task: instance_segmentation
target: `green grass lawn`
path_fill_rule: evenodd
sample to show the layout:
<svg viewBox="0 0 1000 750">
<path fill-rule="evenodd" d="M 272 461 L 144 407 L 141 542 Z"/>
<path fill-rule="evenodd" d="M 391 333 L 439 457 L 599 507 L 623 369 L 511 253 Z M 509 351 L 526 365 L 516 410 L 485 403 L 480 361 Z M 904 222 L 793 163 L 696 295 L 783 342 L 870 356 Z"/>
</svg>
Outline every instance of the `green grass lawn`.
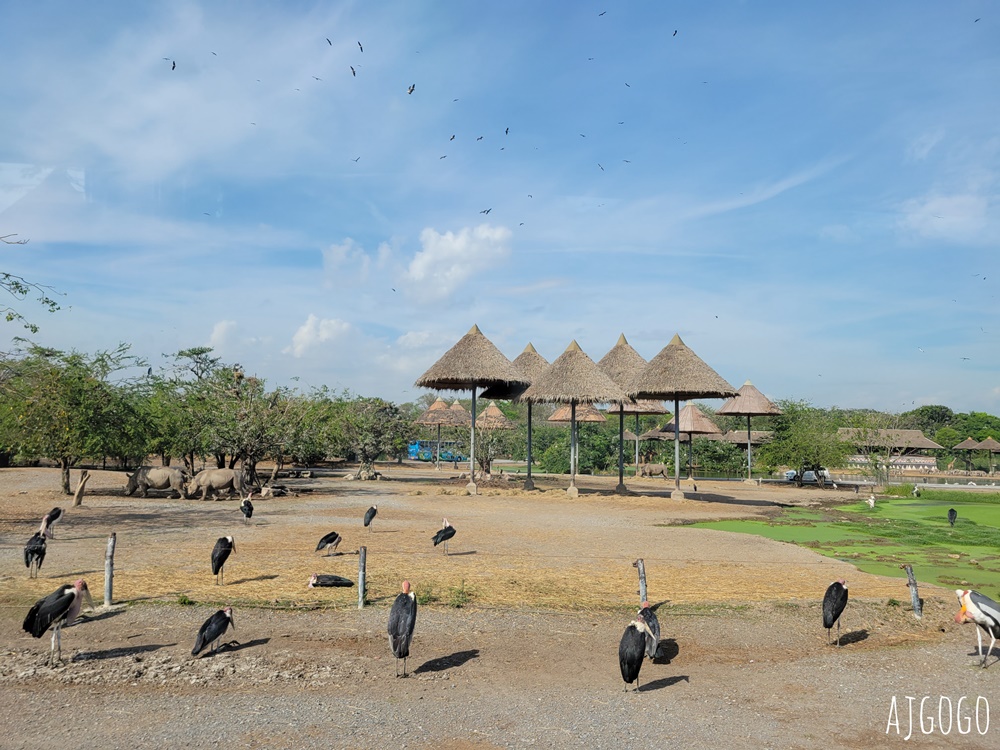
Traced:
<svg viewBox="0 0 1000 750">
<path fill-rule="evenodd" d="M 820 510 L 788 508 L 772 521 L 724 521 L 695 524 L 699 527 L 754 534 L 807 547 L 821 554 L 850 562 L 865 572 L 896 577 L 906 577 L 899 566 L 904 563 L 912 564 L 918 581 L 928 581 L 951 588 L 974 588 L 993 598 L 1000 594 L 1000 493 L 980 493 L 955 490 L 923 490 L 920 498 L 892 497 L 879 499 L 873 511 L 864 501 Z M 959 517 L 953 529 L 947 519 L 948 508 L 955 508 Z"/>
</svg>

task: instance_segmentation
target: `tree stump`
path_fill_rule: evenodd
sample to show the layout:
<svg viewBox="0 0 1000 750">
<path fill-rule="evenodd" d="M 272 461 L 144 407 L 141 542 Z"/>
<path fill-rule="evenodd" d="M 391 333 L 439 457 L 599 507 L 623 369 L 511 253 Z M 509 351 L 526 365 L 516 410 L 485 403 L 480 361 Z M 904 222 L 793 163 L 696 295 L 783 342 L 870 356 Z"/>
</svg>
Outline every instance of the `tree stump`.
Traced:
<svg viewBox="0 0 1000 750">
<path fill-rule="evenodd" d="M 75 491 L 72 505 L 75 507 L 82 504 L 82 499 L 86 484 L 90 476 L 88 470 L 82 470 L 80 480 Z"/>
</svg>

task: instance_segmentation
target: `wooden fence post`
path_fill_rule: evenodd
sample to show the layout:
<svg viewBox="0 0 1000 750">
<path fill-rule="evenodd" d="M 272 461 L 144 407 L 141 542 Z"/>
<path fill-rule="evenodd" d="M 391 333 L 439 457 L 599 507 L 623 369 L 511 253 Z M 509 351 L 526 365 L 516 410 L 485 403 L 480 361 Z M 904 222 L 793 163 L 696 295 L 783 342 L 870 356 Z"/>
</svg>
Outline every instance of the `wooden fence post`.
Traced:
<svg viewBox="0 0 1000 750">
<path fill-rule="evenodd" d="M 915 615 L 917 619 L 922 619 L 922 603 L 918 591 L 917 581 L 913 572 L 912 565 L 908 564 L 904 564 L 899 566 L 906 571 L 913 609 Z"/>
<path fill-rule="evenodd" d="M 638 568 L 639 582 L 639 589 L 640 605 L 647 600 L 647 586 L 643 559 L 640 558 L 633 562 L 633 567 Z"/>
<path fill-rule="evenodd" d="M 361 546 L 359 550 L 358 590 L 358 608 L 363 609 L 365 604 L 366 596 L 366 552 L 367 550 L 365 546 Z"/>
<path fill-rule="evenodd" d="M 114 556 L 116 544 L 116 533 L 113 532 L 108 539 L 105 562 L 104 606 L 108 606 L 112 605 L 113 597 Z"/>
</svg>

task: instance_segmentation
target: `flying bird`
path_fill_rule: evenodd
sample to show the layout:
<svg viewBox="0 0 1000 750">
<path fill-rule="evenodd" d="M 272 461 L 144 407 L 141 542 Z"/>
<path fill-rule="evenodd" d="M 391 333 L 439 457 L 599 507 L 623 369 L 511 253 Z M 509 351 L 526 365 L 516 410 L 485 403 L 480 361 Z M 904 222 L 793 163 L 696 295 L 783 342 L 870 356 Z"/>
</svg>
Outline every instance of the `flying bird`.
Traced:
<svg viewBox="0 0 1000 750">
<path fill-rule="evenodd" d="M 481 214 L 485 214 L 487 215 L 491 212 L 492 208 L 487 208 L 489 209 L 481 210 L 480 212 Z"/>
<path fill-rule="evenodd" d="M 251 500 L 253 494 L 252 490 L 249 495 L 243 500 L 240 506 L 240 510 L 243 514 L 245 523 L 249 523 L 254 511 L 254 507 Z"/>
<path fill-rule="evenodd" d="M 453 141 L 455 139 L 456 135 L 454 134 L 453 133 L 449 139 L 449 141 Z"/>
<path fill-rule="evenodd" d="M 950 526 L 954 527 L 956 521 L 958 516 L 957 511 L 953 508 L 948 510 L 947 516 Z"/>
<path fill-rule="evenodd" d="M 352 160 L 353 161 L 356 163 L 360 160 L 361 157 L 360 156 Z"/>
<path fill-rule="evenodd" d="M 605 15 L 607 11 L 604 11 L 600 13 L 597 15 L 601 16 Z"/>
<path fill-rule="evenodd" d="M 408 94 L 412 94 L 415 89 L 415 84 L 411 84 L 408 88 L 407 92 Z"/>
<path fill-rule="evenodd" d="M 171 70 L 175 70 L 176 68 L 176 61 L 172 61 L 172 65 Z"/>
<path fill-rule="evenodd" d="M 94 607 L 86 582 L 80 579 L 73 584 L 64 584 L 55 591 L 34 604 L 23 621 L 22 628 L 36 638 L 41 638 L 50 627 L 53 631 L 51 643 L 49 663 L 61 660 L 61 630 L 63 626 L 72 624 L 80 614 L 85 597 L 92 611 Z"/>
<path fill-rule="evenodd" d="M 147 377 L 151 377 L 152 375 L 152 368 L 150 365 L 147 370 Z"/>
<path fill-rule="evenodd" d="M 363 522 L 365 527 L 369 527 L 369 531 L 372 532 L 372 525 L 373 521 L 377 514 L 377 505 L 373 505 L 365 513 Z"/>
<path fill-rule="evenodd" d="M 63 512 L 60 507 L 55 507 L 43 517 L 40 527 L 39 533 L 44 536 L 50 539 L 54 539 L 53 525 L 62 518 Z"/>
<path fill-rule="evenodd" d="M 354 582 L 349 579 L 336 575 L 323 575 L 315 573 L 311 576 L 308 586 L 309 588 L 318 587 L 350 587 L 354 586 Z"/>
<path fill-rule="evenodd" d="M 224 566 L 229 557 L 236 549 L 234 538 L 230 536 L 218 538 L 213 550 L 211 557 L 212 572 L 216 577 L 216 585 L 224 585 Z"/>
<path fill-rule="evenodd" d="M 44 536 L 39 532 L 35 532 L 25 546 L 23 551 L 25 564 L 29 571 L 29 578 L 36 578 L 38 571 L 42 565 L 46 552 L 46 541 Z"/>
<path fill-rule="evenodd" d="M 973 622 L 977 625 L 978 653 L 983 656 L 981 666 L 985 668 L 987 660 L 992 651 L 996 639 L 1000 633 L 1000 606 L 994 601 L 976 591 L 966 590 L 955 590 L 961 605 L 960 612 L 955 615 L 955 622 L 961 624 L 967 622 Z M 982 651 L 982 633 L 980 629 L 985 630 L 992 640 L 985 656 Z"/>
<path fill-rule="evenodd" d="M 602 172 L 604 172 L 605 171 L 603 167 L 599 162 L 598 165 Z"/>
<path fill-rule="evenodd" d="M 328 548 L 328 553 L 324 556 L 331 556 L 335 554 L 337 548 L 342 540 L 342 536 L 335 531 L 331 531 L 320 539 L 316 547 L 316 551 L 319 551 L 325 548 Z"/>
<path fill-rule="evenodd" d="M 320 81 L 322 81 L 322 79 L 318 77 L 314 76 L 312 76 L 315 80 Z"/>
<path fill-rule="evenodd" d="M 639 688 L 638 678 L 646 648 L 647 639 L 653 635 L 641 612 L 626 627 L 619 645 L 619 661 L 622 678 L 626 684 L 625 691 L 629 690 L 628 685 L 635 682 L 637 692 Z"/>
<path fill-rule="evenodd" d="M 443 542 L 445 554 L 448 555 L 448 550 L 447 541 L 455 536 L 456 531 L 454 527 L 448 522 L 447 518 L 444 518 L 442 528 L 436 532 L 432 538 L 434 547 Z"/>
<path fill-rule="evenodd" d="M 219 642 L 230 625 L 235 629 L 231 607 L 227 606 L 213 614 L 203 623 L 198 632 L 194 646 L 191 653 L 195 657 L 208 646 L 214 643 L 211 653 L 217 653 L 220 646 Z"/>
<path fill-rule="evenodd" d="M 328 38 L 326 38 L 326 40 L 331 47 L 332 45 L 332 41 Z"/>
<path fill-rule="evenodd" d="M 848 598 L 848 592 L 845 580 L 841 579 L 830 584 L 825 593 L 823 601 L 823 625 L 828 631 L 828 645 L 830 641 L 832 627 L 836 622 L 838 630 L 837 646 L 840 646 L 840 624 L 839 619 L 845 608 Z"/>
<path fill-rule="evenodd" d="M 358 45 L 361 52 L 363 53 L 363 47 L 360 41 L 357 41 Z"/>
<path fill-rule="evenodd" d="M 351 70 L 352 74 L 352 76 L 356 77 L 356 71 L 353 66 L 349 66 Z"/>
<path fill-rule="evenodd" d="M 676 36 L 678 32 L 678 30 L 674 30 L 673 34 L 672 35 L 672 36 Z"/>
<path fill-rule="evenodd" d="M 505 130 L 505 135 L 509 135 L 509 127 L 506 127 Z"/>
<path fill-rule="evenodd" d="M 647 601 L 643 601 L 639 611 L 647 625 L 649 631 L 645 637 L 646 654 L 649 659 L 654 659 L 656 655 L 660 638 L 660 627 L 658 619 L 654 609 Z"/>
<path fill-rule="evenodd" d="M 476 140 L 479 141 L 483 140 L 483 136 L 478 136 Z"/>
<path fill-rule="evenodd" d="M 399 677 L 399 659 L 403 659 L 403 677 L 406 677 L 406 660 L 408 656 L 414 630 L 417 611 L 417 606 L 415 595 L 411 590 L 409 581 L 404 580 L 402 584 L 402 593 L 398 594 L 391 608 L 387 628 L 392 652 L 396 660 L 396 676 Z"/>
</svg>

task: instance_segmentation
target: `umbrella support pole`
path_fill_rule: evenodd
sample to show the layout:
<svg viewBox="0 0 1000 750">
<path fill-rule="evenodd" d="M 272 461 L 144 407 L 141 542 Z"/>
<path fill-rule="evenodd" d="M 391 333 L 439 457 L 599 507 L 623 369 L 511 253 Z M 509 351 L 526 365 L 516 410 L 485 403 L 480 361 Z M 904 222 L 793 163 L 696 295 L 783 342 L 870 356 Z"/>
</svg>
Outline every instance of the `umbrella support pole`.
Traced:
<svg viewBox="0 0 1000 750">
<path fill-rule="evenodd" d="M 624 404 L 619 404 L 619 460 L 618 464 L 619 474 L 619 481 L 615 491 L 618 494 L 627 494 L 628 490 L 624 483 Z"/>
<path fill-rule="evenodd" d="M 472 389 L 471 414 L 470 451 L 470 480 L 466 487 L 468 494 L 473 495 L 477 495 L 477 486 L 475 480 L 475 468 L 476 464 L 475 447 L 476 404 L 476 393 L 477 389 L 474 385 Z"/>
<path fill-rule="evenodd" d="M 529 401 L 527 405 L 527 476 L 524 484 L 523 489 L 528 491 L 536 489 L 531 476 L 532 466 L 532 402 Z"/>
<path fill-rule="evenodd" d="M 675 487 L 671 495 L 671 499 L 684 499 L 685 496 L 680 486 L 680 445 L 679 430 L 680 426 L 679 411 L 679 401 L 675 399 L 674 402 L 674 458 L 675 480 Z"/>
<path fill-rule="evenodd" d="M 570 472 L 571 480 L 570 485 L 567 489 L 567 494 L 571 497 L 578 497 L 579 493 L 575 483 L 576 474 L 577 448 L 576 413 L 576 402 L 571 400 L 571 434 L 570 457 Z"/>
</svg>

